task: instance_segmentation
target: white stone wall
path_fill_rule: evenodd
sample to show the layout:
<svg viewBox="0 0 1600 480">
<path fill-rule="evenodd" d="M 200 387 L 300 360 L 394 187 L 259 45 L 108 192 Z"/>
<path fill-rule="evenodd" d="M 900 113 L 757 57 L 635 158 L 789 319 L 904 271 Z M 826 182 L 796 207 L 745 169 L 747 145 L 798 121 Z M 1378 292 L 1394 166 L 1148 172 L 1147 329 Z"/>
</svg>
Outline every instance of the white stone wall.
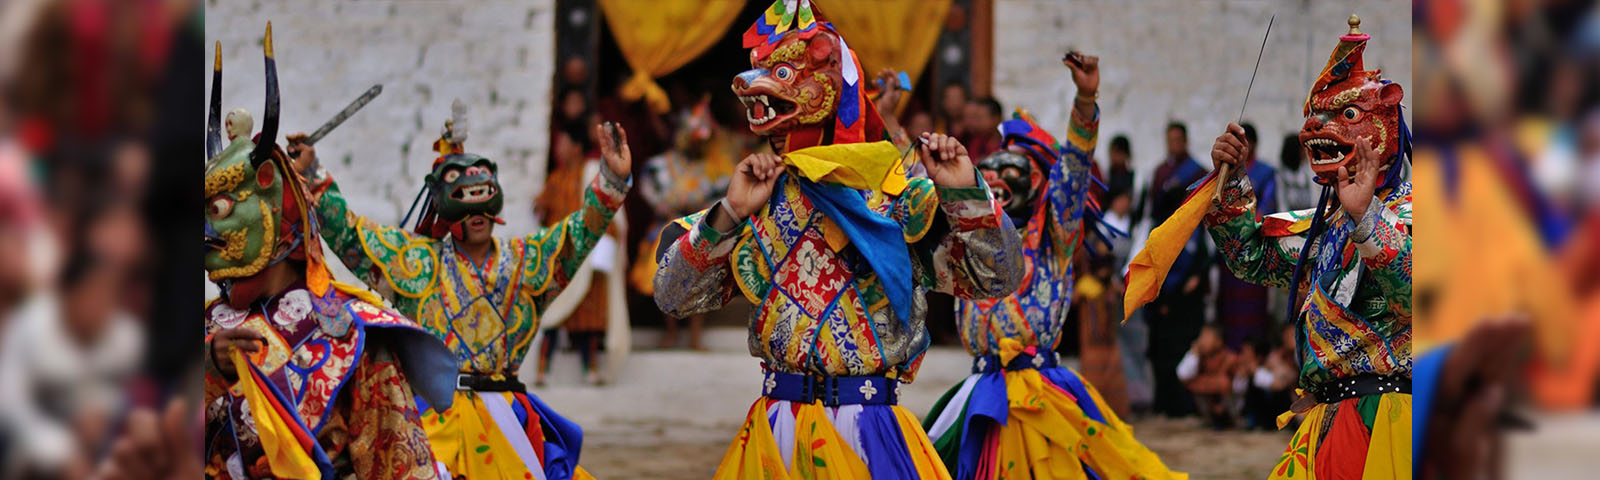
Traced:
<svg viewBox="0 0 1600 480">
<path fill-rule="evenodd" d="M 220 40 L 224 61 L 224 109 L 243 107 L 252 111 L 259 129 L 263 98 L 261 43 L 266 22 L 272 21 L 282 97 L 282 133 L 311 132 L 375 83 L 385 86 L 382 94 L 317 145 L 319 157 L 334 176 L 356 212 L 385 224 L 398 223 L 418 191 L 435 154 L 430 150 L 456 97 L 467 105 L 470 130 L 467 149 L 497 161 L 506 196 L 505 225 L 497 228 L 497 235 L 515 235 L 535 229 L 530 205 L 544 178 L 554 52 L 554 0 L 425 2 L 384 0 L 342 1 L 294 0 L 209 0 L 206 5 L 207 75 L 208 93 L 213 44 Z"/>
<path fill-rule="evenodd" d="M 1301 128 L 1303 99 L 1341 36 L 1347 31 L 1346 18 L 1353 13 L 1362 16 L 1361 30 L 1371 35 L 1364 58 L 1367 69 L 1378 69 L 1406 89 L 1405 105 L 1411 105 L 1411 4 L 1403 0 L 1314 1 L 1310 0 L 1184 0 L 1160 1 L 1092 0 L 996 0 L 995 9 L 994 93 L 1009 113 L 1016 105 L 1027 108 L 1057 136 L 1064 132 L 1074 91 L 1068 71 L 1058 60 L 1071 47 L 1102 57 L 1100 145 L 1096 157 L 1106 164 L 1105 146 L 1116 133 L 1129 135 L 1136 167 L 1143 173 L 1153 168 L 1165 153 L 1164 124 L 1176 118 L 1189 124 L 1189 152 L 1208 168 L 1210 144 L 1228 122 L 1236 121 L 1269 18 L 1277 14 L 1243 118 L 1257 126 L 1261 143 L 1257 154 L 1275 166 L 1283 135 Z"/>
</svg>

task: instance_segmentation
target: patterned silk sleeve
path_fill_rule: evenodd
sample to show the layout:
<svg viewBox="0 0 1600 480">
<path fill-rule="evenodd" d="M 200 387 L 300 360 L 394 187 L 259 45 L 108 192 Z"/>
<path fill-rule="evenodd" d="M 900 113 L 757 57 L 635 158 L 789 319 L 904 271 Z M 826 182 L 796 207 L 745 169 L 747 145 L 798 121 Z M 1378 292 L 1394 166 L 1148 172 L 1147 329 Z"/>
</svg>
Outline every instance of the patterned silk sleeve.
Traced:
<svg viewBox="0 0 1600 480">
<path fill-rule="evenodd" d="M 949 231 L 940 239 L 931 256 L 917 255 L 924 264 L 923 272 L 932 272 L 931 278 L 922 279 L 923 283 L 937 291 L 968 299 L 996 298 L 1014 293 L 1023 277 L 1022 243 L 1019 233 L 1002 210 L 975 168 L 977 179 L 975 187 L 937 187 L 927 178 L 913 178 L 896 203 L 893 215 L 902 224 L 908 242 L 923 240 L 933 219 L 932 205 L 935 199 L 949 226 Z"/>
<path fill-rule="evenodd" d="M 1204 218 L 1205 225 L 1230 271 L 1238 278 L 1246 282 L 1276 288 L 1288 288 L 1292 280 L 1294 268 L 1304 241 L 1304 236 L 1268 237 L 1262 230 L 1262 222 L 1256 220 L 1253 187 L 1244 173 L 1235 168 L 1223 185 L 1221 198 L 1213 202 Z"/>
<path fill-rule="evenodd" d="M 385 348 L 376 348 L 364 355 L 351 380 L 348 412 L 345 426 L 349 431 L 349 455 L 357 478 L 384 478 L 424 480 L 437 478 L 437 472 L 427 438 L 414 403 L 412 390 L 393 354 Z"/>
<path fill-rule="evenodd" d="M 1408 322 L 1412 319 L 1412 239 L 1410 233 L 1410 203 L 1401 203 L 1399 213 L 1386 207 L 1381 198 L 1374 198 L 1351 236 L 1364 264 L 1371 273 L 1371 277 L 1380 288 L 1388 304 L 1388 309 L 1400 320 Z"/>
<path fill-rule="evenodd" d="M 659 308 L 667 315 L 680 318 L 719 309 L 730 301 L 735 290 L 729 258 L 737 242 L 750 234 L 744 219 L 730 232 L 720 232 L 711 226 L 710 209 L 722 208 L 719 203 L 705 210 L 668 224 L 663 230 L 663 239 L 676 232 L 683 232 L 658 254 L 658 268 L 654 281 L 654 297 Z M 690 225 L 684 232 L 681 225 Z"/>
<path fill-rule="evenodd" d="M 583 207 L 550 227 L 522 238 L 525 253 L 522 267 L 524 286 L 535 296 L 536 308 L 540 313 L 561 291 L 589 255 L 620 207 L 630 186 L 629 180 L 611 171 L 609 167 L 602 165 L 584 195 Z"/>
<path fill-rule="evenodd" d="M 406 261 L 404 253 L 416 254 L 410 246 L 420 243 L 429 243 L 429 239 L 423 239 L 400 228 L 384 225 L 357 215 L 350 209 L 337 184 L 329 177 L 323 175 L 318 177 L 321 192 L 316 208 L 321 236 L 341 262 L 367 285 L 387 284 L 398 291 L 409 292 L 416 289 L 402 287 L 413 274 L 392 280 L 386 271 L 389 263 Z M 430 274 L 434 266 L 430 248 L 423 247 L 427 258 L 416 258 L 411 263 L 413 268 L 427 270 Z"/>
<path fill-rule="evenodd" d="M 1071 260 L 1079 243 L 1076 237 L 1082 232 L 1083 212 L 1090 182 L 1091 159 L 1097 140 L 1099 110 L 1097 105 L 1088 117 L 1075 107 L 1070 117 L 1064 158 L 1053 166 L 1049 174 L 1047 192 L 1053 219 L 1052 236 L 1058 247 L 1056 257 L 1070 266 Z"/>
</svg>

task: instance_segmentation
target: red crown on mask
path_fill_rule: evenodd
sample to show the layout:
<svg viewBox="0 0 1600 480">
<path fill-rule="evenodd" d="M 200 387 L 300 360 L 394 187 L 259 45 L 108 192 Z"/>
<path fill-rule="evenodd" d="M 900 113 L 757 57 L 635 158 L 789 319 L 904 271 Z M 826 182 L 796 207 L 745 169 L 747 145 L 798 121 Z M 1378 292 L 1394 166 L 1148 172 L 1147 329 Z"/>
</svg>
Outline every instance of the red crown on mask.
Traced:
<svg viewBox="0 0 1600 480">
<path fill-rule="evenodd" d="M 1363 60 L 1363 53 L 1370 36 L 1359 30 L 1360 18 L 1356 15 L 1351 15 L 1347 21 L 1350 27 L 1348 33 L 1340 37 L 1340 42 L 1331 54 L 1327 64 L 1319 74 L 1306 99 L 1303 108 L 1303 115 L 1309 115 L 1312 109 L 1314 97 L 1332 85 L 1353 77 L 1358 78 L 1367 73 L 1364 69 Z"/>
</svg>

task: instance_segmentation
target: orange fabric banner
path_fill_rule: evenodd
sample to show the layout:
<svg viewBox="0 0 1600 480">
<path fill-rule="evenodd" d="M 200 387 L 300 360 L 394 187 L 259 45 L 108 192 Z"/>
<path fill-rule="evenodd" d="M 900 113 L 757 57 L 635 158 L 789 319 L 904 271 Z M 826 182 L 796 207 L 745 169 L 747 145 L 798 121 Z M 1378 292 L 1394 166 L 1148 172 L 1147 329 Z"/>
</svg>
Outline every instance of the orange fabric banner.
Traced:
<svg viewBox="0 0 1600 480">
<path fill-rule="evenodd" d="M 1172 264 L 1209 209 L 1218 181 L 1213 173 L 1199 187 L 1195 189 L 1178 209 L 1160 225 L 1152 230 L 1142 250 L 1135 255 L 1128 268 L 1124 306 L 1124 322 L 1135 311 L 1156 298 Z"/>
</svg>

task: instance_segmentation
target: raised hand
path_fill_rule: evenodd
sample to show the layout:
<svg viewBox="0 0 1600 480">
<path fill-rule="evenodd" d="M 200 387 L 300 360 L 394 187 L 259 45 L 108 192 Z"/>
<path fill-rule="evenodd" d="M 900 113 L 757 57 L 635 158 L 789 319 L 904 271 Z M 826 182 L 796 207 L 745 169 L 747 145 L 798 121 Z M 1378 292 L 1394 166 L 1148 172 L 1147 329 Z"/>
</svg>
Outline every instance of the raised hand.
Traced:
<svg viewBox="0 0 1600 480">
<path fill-rule="evenodd" d="M 285 139 L 287 143 L 286 152 L 292 160 L 292 165 L 296 172 L 307 174 L 309 169 L 315 165 L 316 154 L 313 146 L 304 142 L 308 136 L 303 133 L 297 133 L 286 135 Z"/>
<path fill-rule="evenodd" d="M 1080 52 L 1069 52 L 1064 63 L 1071 71 L 1072 78 L 1078 91 L 1078 95 L 1085 96 L 1091 96 L 1097 93 L 1100 80 L 1098 66 L 1099 57 L 1084 54 Z"/>
<path fill-rule="evenodd" d="M 1359 222 L 1363 217 L 1373 198 L 1378 176 L 1380 151 L 1369 143 L 1366 138 L 1358 138 L 1353 152 L 1356 165 L 1354 172 L 1350 172 L 1347 166 L 1341 166 L 1337 173 L 1337 194 L 1344 211 L 1353 220 Z"/>
<path fill-rule="evenodd" d="M 1247 150 L 1244 129 L 1236 123 L 1229 123 L 1224 133 L 1216 138 L 1211 152 L 1212 164 L 1213 169 L 1218 169 L 1225 165 L 1237 167 L 1243 164 Z"/>
<path fill-rule="evenodd" d="M 596 136 L 599 140 L 602 158 L 609 169 L 616 175 L 626 178 L 631 174 L 631 151 L 628 146 L 626 132 L 620 125 L 608 121 L 594 126 Z"/>
<path fill-rule="evenodd" d="M 724 200 L 738 220 L 754 213 L 768 201 L 777 179 L 785 168 L 783 161 L 777 154 L 763 152 L 749 155 L 738 164 Z"/>
<path fill-rule="evenodd" d="M 899 87 L 899 82 L 895 71 L 888 68 L 882 68 L 876 77 L 878 82 L 881 86 L 880 95 L 874 104 L 881 116 L 892 115 L 904 93 Z"/>
<path fill-rule="evenodd" d="M 950 187 L 971 187 L 976 185 L 975 169 L 965 147 L 953 137 L 937 133 L 923 133 L 920 137 L 920 144 L 917 149 L 919 160 L 928 170 L 929 177 L 936 185 Z"/>
</svg>

